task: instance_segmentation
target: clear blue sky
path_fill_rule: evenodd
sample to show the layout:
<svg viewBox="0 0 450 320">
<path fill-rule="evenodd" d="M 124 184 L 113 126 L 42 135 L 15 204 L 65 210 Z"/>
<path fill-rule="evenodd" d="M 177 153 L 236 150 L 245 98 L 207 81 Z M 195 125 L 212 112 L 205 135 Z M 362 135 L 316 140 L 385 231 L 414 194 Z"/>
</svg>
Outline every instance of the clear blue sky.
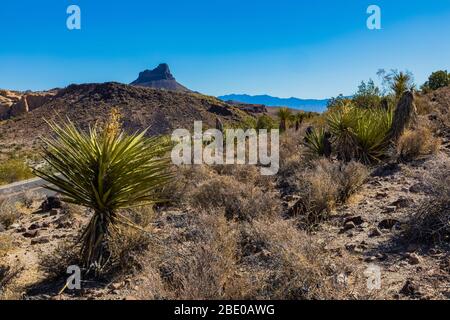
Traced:
<svg viewBox="0 0 450 320">
<path fill-rule="evenodd" d="M 284 97 L 320 98 L 353 93 L 359 82 L 370 77 L 376 78 L 376 71 L 380 68 L 408 69 L 414 73 L 418 83 L 422 83 L 431 71 L 438 69 L 450 69 L 450 0 L 334 0 L 279 0 L 275 1 L 257 0 L 139 0 L 116 1 L 94 0 L 67 0 L 13 1 L 2 1 L 0 8 L 0 88 L 39 90 L 65 86 L 71 83 L 117 81 L 127 83 L 133 81 L 141 70 L 154 67 L 161 62 L 167 62 L 179 82 L 194 90 L 213 95 L 232 93 L 267 94 Z M 66 27 L 66 8 L 71 4 L 78 4 L 82 11 L 82 30 L 69 32 Z M 378 4 L 382 10 L 382 30 L 371 31 L 366 28 L 366 9 L 371 4 Z"/>
</svg>

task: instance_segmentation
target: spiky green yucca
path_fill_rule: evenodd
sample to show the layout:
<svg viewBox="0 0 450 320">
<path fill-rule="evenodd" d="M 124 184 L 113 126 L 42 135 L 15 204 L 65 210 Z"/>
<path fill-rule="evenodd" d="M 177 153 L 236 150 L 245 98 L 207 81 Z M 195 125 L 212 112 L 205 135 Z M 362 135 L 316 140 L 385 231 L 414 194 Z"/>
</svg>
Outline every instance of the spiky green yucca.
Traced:
<svg viewBox="0 0 450 320">
<path fill-rule="evenodd" d="M 107 238 L 111 231 L 116 230 L 120 224 L 133 225 L 131 221 L 117 211 L 120 209 L 150 204 L 156 202 L 154 191 L 167 182 L 171 175 L 167 172 L 168 164 L 168 159 L 159 157 L 167 146 L 157 138 L 145 138 L 145 132 L 128 135 L 116 128 L 90 128 L 88 132 L 79 131 L 71 121 L 61 126 L 54 123 L 48 123 L 56 136 L 50 139 L 44 139 L 43 156 L 51 168 L 52 173 L 35 169 L 36 175 L 52 184 L 46 188 L 62 194 L 64 201 L 91 208 L 93 212 L 93 216 L 82 234 L 81 258 L 86 267 L 97 266 L 102 266 L 108 257 L 108 247 Z"/>
<path fill-rule="evenodd" d="M 338 155 L 344 160 L 349 161 L 352 159 L 356 159 L 365 163 L 378 162 L 385 155 L 389 140 L 388 134 L 392 124 L 393 114 L 391 110 L 387 110 L 380 108 L 373 108 L 363 109 L 350 104 L 333 111 L 327 115 L 327 123 L 334 138 Z"/>
<path fill-rule="evenodd" d="M 325 130 L 322 128 L 313 128 L 308 132 L 306 133 L 305 138 L 305 145 L 310 151 L 312 153 L 319 156 L 323 156 L 325 153 Z"/>
</svg>

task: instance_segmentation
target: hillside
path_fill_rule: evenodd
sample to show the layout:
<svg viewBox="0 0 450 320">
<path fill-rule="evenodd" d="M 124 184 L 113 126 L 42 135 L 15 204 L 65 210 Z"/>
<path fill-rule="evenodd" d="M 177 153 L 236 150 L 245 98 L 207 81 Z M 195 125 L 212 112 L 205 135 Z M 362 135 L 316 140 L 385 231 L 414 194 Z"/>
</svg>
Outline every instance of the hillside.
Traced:
<svg viewBox="0 0 450 320">
<path fill-rule="evenodd" d="M 224 123 L 241 121 L 245 115 L 242 111 L 215 98 L 193 93 L 184 93 L 133 86 L 116 83 L 104 83 L 102 84 L 93 84 L 71 85 L 57 92 L 55 96 L 41 106 L 19 116 L 0 122 L 0 133 L 3 145 L 10 144 L 31 146 L 38 137 L 48 133 L 48 127 L 44 120 L 59 120 L 69 118 L 82 128 L 86 128 L 97 121 L 105 120 L 112 107 L 118 107 L 123 116 L 123 125 L 127 132 L 147 128 L 150 135 L 171 133 L 172 129 L 181 128 L 190 129 L 193 125 L 194 120 L 202 120 L 206 126 L 215 126 L 216 117 L 221 119 Z"/>
</svg>

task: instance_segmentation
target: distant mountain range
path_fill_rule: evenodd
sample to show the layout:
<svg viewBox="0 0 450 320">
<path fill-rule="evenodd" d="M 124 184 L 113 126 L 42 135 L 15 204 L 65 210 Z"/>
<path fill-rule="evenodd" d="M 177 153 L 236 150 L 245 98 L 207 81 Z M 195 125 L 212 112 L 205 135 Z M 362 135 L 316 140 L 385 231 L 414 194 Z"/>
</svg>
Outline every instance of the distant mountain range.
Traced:
<svg viewBox="0 0 450 320">
<path fill-rule="evenodd" d="M 305 110 L 303 111 L 321 112 L 325 111 L 329 99 L 302 99 L 293 97 L 289 98 L 280 98 L 267 95 L 259 95 L 253 96 L 245 94 L 228 94 L 230 95 L 219 96 L 218 98 L 223 101 L 229 101 L 245 103 L 252 104 L 260 104 L 268 106 L 282 106 L 291 108 Z"/>
</svg>

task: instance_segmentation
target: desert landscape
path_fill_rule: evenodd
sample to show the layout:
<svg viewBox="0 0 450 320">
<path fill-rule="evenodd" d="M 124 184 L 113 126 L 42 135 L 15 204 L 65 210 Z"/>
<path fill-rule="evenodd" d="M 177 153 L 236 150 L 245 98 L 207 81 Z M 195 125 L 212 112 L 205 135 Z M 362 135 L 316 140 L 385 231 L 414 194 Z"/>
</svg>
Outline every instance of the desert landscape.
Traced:
<svg viewBox="0 0 450 320">
<path fill-rule="evenodd" d="M 432 72 L 427 83 L 419 87 L 408 72 L 392 71 L 384 74 L 385 90 L 364 81 L 351 97 L 340 96 L 329 100 L 326 111 L 322 113 L 221 100 L 192 91 L 177 82 L 165 63 L 152 70 L 143 71 L 130 85 L 115 82 L 72 85 L 41 92 L 0 91 L 0 184 L 7 185 L 38 176 L 52 184 L 55 191 L 51 194 L 40 186 L 0 195 L 0 298 L 6 299 L 46 300 L 89 299 L 137 300 L 158 299 L 196 300 L 247 299 L 301 300 L 306 299 L 450 299 L 450 75 L 445 71 Z M 280 168 L 275 176 L 262 176 L 257 165 L 193 165 L 175 166 L 169 162 L 170 134 L 176 128 L 191 128 L 197 119 L 209 128 L 280 129 Z M 81 289 L 69 289 L 67 269 L 78 265 L 82 271 Z M 373 270 L 380 273 L 381 286 L 374 288 L 367 284 Z M 109 219 L 99 230 L 98 219 Z"/>
</svg>

